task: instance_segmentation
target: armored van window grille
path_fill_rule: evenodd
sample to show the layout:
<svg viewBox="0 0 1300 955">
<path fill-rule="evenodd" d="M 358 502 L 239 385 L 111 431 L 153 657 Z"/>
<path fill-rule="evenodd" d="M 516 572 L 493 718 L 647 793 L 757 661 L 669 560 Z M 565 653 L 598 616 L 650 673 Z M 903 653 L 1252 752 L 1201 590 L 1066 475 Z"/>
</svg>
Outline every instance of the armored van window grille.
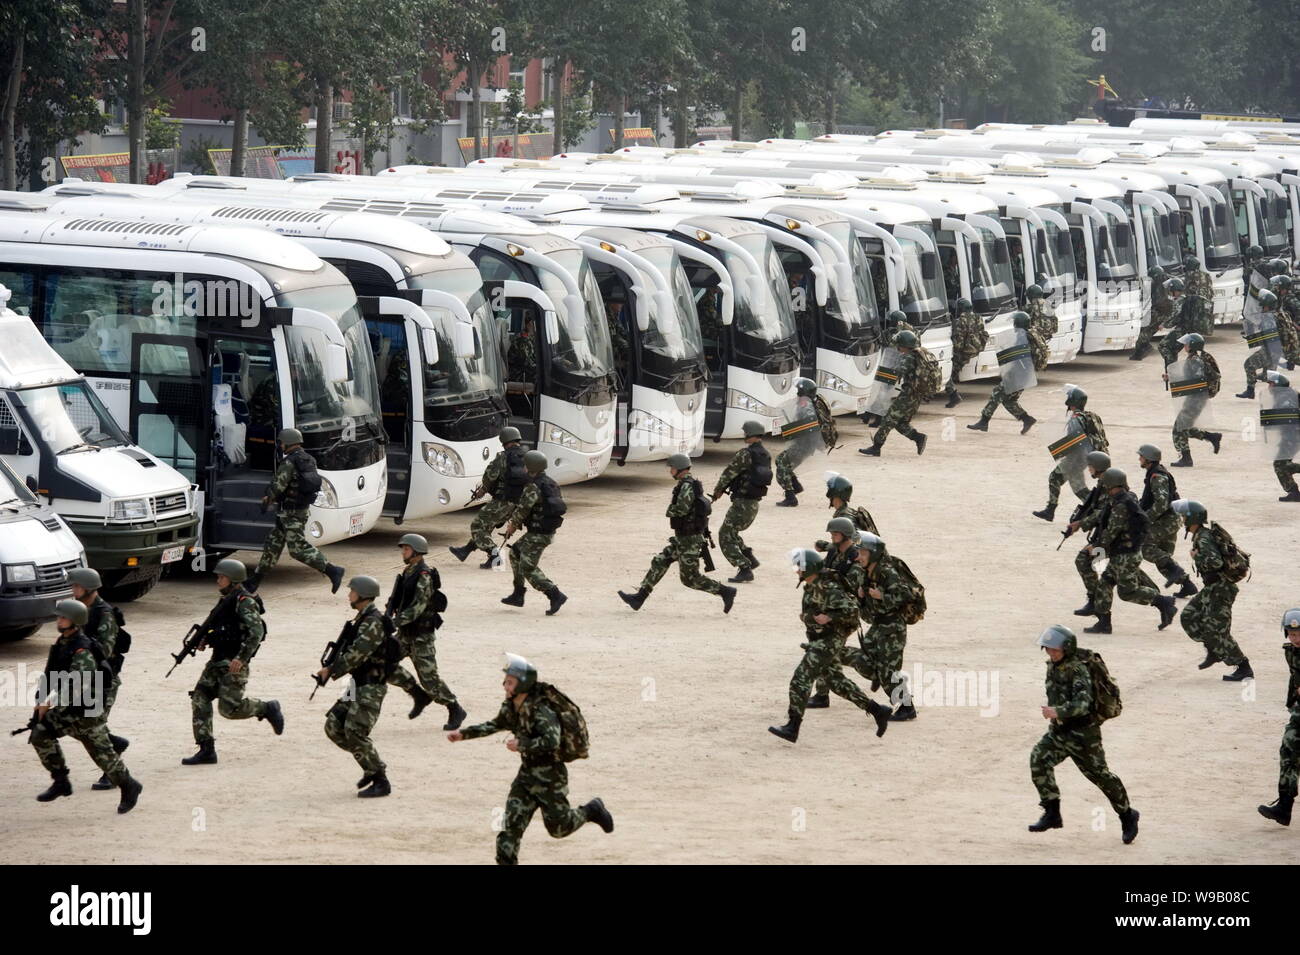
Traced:
<svg viewBox="0 0 1300 955">
<path fill-rule="evenodd" d="M 0 428 L 18 428 L 18 423 L 16 417 L 7 401 L 0 398 Z"/>
</svg>

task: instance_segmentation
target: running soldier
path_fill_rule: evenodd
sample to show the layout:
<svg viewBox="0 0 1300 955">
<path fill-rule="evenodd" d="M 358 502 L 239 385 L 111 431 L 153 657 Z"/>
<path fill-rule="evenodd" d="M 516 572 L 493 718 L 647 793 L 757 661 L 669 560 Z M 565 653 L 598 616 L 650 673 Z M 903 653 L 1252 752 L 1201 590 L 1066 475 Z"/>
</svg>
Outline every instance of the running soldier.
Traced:
<svg viewBox="0 0 1300 955">
<path fill-rule="evenodd" d="M 1207 509 L 1197 501 L 1179 500 L 1174 503 L 1174 512 L 1183 517 L 1186 529 L 1192 536 L 1192 552 L 1195 568 L 1203 583 L 1203 589 L 1181 610 L 1180 623 L 1188 637 L 1206 647 L 1206 656 L 1197 669 L 1207 669 L 1220 661 L 1236 669 L 1222 678 L 1226 681 L 1237 682 L 1255 677 L 1249 661 L 1231 634 L 1232 610 L 1238 591 L 1237 582 L 1244 578 L 1246 570 L 1236 559 L 1240 552 L 1222 525 L 1208 523 Z"/>
<path fill-rule="evenodd" d="M 804 656 L 796 668 L 789 684 L 788 722 L 784 725 L 768 727 L 770 733 L 792 743 L 797 742 L 805 710 L 809 703 L 809 690 L 817 680 L 824 679 L 830 691 L 850 701 L 875 719 L 877 737 L 883 736 L 888 727 L 890 708 L 871 699 L 841 670 L 839 649 L 857 625 L 858 603 L 825 571 L 823 557 L 812 549 L 796 549 L 789 555 L 803 590 L 800 618 L 805 627 Z"/>
<path fill-rule="evenodd" d="M 520 754 L 521 764 L 509 792 L 501 829 L 496 838 L 496 862 L 501 865 L 517 865 L 520 841 L 535 812 L 540 809 L 547 832 L 554 838 L 566 838 L 588 822 L 595 822 L 606 834 L 614 830 L 613 818 L 599 797 L 575 809 L 569 807 L 567 761 L 588 756 L 586 723 L 576 705 L 555 687 L 539 682 L 536 668 L 525 659 L 508 653 L 503 684 L 505 699 L 495 719 L 447 733 L 450 742 L 479 738 L 507 730 L 512 734 L 506 741 L 507 750 Z"/>
<path fill-rule="evenodd" d="M 1162 452 L 1155 445 L 1147 444 L 1138 449 L 1140 467 L 1145 471 L 1144 488 L 1139 503 L 1148 520 L 1148 531 L 1141 550 L 1141 560 L 1155 564 L 1164 578 L 1166 587 L 1181 586 L 1174 598 L 1185 598 L 1195 595 L 1198 589 L 1174 558 L 1179 527 L 1178 515 L 1171 509 L 1172 502 L 1180 498 L 1173 476 L 1161 463 Z"/>
<path fill-rule="evenodd" d="M 247 569 L 239 559 L 227 558 L 218 562 L 215 569 L 216 579 L 221 598 L 209 616 L 198 649 L 211 648 L 212 654 L 190 696 L 194 737 L 199 748 L 195 755 L 181 759 L 183 765 L 214 764 L 218 762 L 213 732 L 212 700 L 218 700 L 218 712 L 223 718 L 237 720 L 253 717 L 268 722 L 277 736 L 283 733 L 284 719 L 279 701 L 261 701 L 244 696 L 252 661 L 266 634 L 261 598 L 248 593 L 243 584 L 247 577 Z"/>
<path fill-rule="evenodd" d="M 1021 435 L 1027 433 L 1037 421 L 1020 406 L 1018 399 L 1023 391 L 1037 384 L 1036 372 L 1039 364 L 1035 353 L 1040 347 L 1044 353 L 1046 348 L 1029 314 L 1023 311 L 1015 311 L 1012 316 L 1016 339 L 1011 346 L 997 353 L 1000 370 L 1000 379 L 976 422 L 967 425 L 967 429 L 987 432 L 990 419 L 1000 404 L 1022 424 Z"/>
<path fill-rule="evenodd" d="M 823 449 L 828 452 L 834 449 L 837 433 L 833 418 L 824 400 L 817 393 L 816 383 L 811 379 L 800 377 L 795 382 L 797 400 L 794 420 L 782 429 L 782 435 L 793 438 L 776 459 L 776 480 L 785 493 L 784 499 L 776 504 L 782 507 L 795 507 L 798 503 L 796 495 L 802 493 L 804 489 L 795 472 L 796 468 L 814 453 Z"/>
<path fill-rule="evenodd" d="M 1278 787 L 1278 799 L 1272 804 L 1258 806 L 1258 813 L 1284 826 L 1289 826 L 1293 806 L 1297 793 L 1297 782 L 1300 775 L 1300 609 L 1290 609 L 1283 615 L 1282 624 L 1284 657 L 1288 666 L 1287 690 L 1285 702 L 1290 718 L 1283 732 L 1280 750 L 1280 767 Z"/>
<path fill-rule="evenodd" d="M 711 505 L 699 481 L 691 475 L 691 460 L 686 454 L 675 453 L 666 460 L 668 470 L 675 483 L 667 513 L 673 534 L 664 550 L 654 556 L 636 593 L 617 592 L 621 599 L 634 610 L 639 610 L 672 563 L 677 562 L 681 582 L 689 588 L 720 596 L 722 600 L 724 613 L 729 613 L 736 596 L 736 589 L 719 583 L 700 572 L 699 565 L 703 548 L 708 546 L 708 521 Z"/>
<path fill-rule="evenodd" d="M 1167 366 L 1163 377 L 1177 408 L 1173 429 L 1173 443 L 1180 456 L 1170 467 L 1192 467 L 1193 461 L 1190 451 L 1190 438 L 1209 441 L 1215 454 L 1219 453 L 1222 436 L 1221 432 L 1206 430 L 1213 419 L 1210 404 L 1221 388 L 1222 377 L 1217 362 L 1212 355 L 1204 350 L 1204 337 L 1197 333 L 1188 333 L 1177 339 L 1183 348 L 1178 360 Z"/>
<path fill-rule="evenodd" d="M 1270 387 L 1260 398 L 1260 429 L 1263 439 L 1260 445 L 1272 462 L 1275 476 L 1286 493 L 1277 499 L 1282 502 L 1300 502 L 1300 491 L 1294 475 L 1300 472 L 1300 465 L 1293 460 L 1300 451 L 1300 398 L 1287 377 L 1276 371 L 1270 371 L 1264 376 Z"/>
<path fill-rule="evenodd" d="M 1212 306 L 1213 299 L 1213 289 L 1211 275 L 1202 268 L 1200 260 L 1196 256 L 1189 255 L 1184 257 L 1184 280 L 1188 297 L 1195 295 L 1204 300 L 1207 306 Z M 1213 324 L 1212 307 L 1209 310 L 1209 320 Z M 1199 329 L 1193 329 L 1208 337 L 1207 333 Z"/>
<path fill-rule="evenodd" d="M 1269 287 L 1279 299 L 1280 304 L 1277 314 L 1277 321 L 1280 333 L 1284 334 L 1287 340 L 1282 343 L 1288 370 L 1293 370 L 1300 361 L 1300 296 L 1296 295 L 1293 279 L 1288 275 L 1282 274 L 1273 277 Z M 1290 330 L 1283 333 L 1284 326 Z"/>
<path fill-rule="evenodd" d="M 519 430 L 513 427 L 504 427 L 498 437 L 503 447 L 486 468 L 479 486 L 472 492 L 471 503 L 487 493 L 492 499 L 480 508 L 471 525 L 469 542 L 465 545 L 448 547 L 449 551 L 463 563 L 475 549 L 483 550 L 487 557 L 480 567 L 490 569 L 501 564 L 500 550 L 492 535 L 494 530 L 506 523 L 529 482 Z"/>
<path fill-rule="evenodd" d="M 1148 323 L 1142 327 L 1134 352 L 1130 355 L 1130 360 L 1143 360 L 1153 349 L 1152 342 L 1155 334 L 1170 321 L 1173 313 L 1173 304 L 1165 284 L 1168 278 L 1162 266 L 1156 265 L 1149 269 L 1148 276 L 1150 280 L 1149 291 L 1149 298 L 1151 305 L 1151 314 Z"/>
<path fill-rule="evenodd" d="M 543 451 L 531 450 L 524 455 L 524 463 L 531 481 L 521 494 L 507 524 L 503 537 L 506 542 L 522 526 L 527 532 L 516 544 L 510 546 L 510 559 L 514 588 L 510 595 L 500 600 L 504 604 L 520 607 L 524 606 L 525 582 L 550 600 L 546 615 L 554 615 L 569 598 L 541 571 L 539 564 L 541 555 L 554 540 L 554 536 L 563 522 L 567 508 L 557 483 L 545 473 L 547 460 Z"/>
<path fill-rule="evenodd" d="M 1242 336 L 1253 350 L 1242 364 L 1246 379 L 1245 391 L 1237 394 L 1238 398 L 1255 399 L 1255 385 L 1264 372 L 1275 370 L 1282 357 L 1281 335 L 1278 329 L 1277 316 L 1278 298 L 1271 291 L 1265 290 L 1258 295 L 1259 313 L 1252 319 L 1243 319 Z"/>
<path fill-rule="evenodd" d="M 131 637 L 122 628 L 125 621 L 121 611 L 106 601 L 99 592 L 102 585 L 100 574 L 92 568 L 74 568 L 68 572 L 67 579 L 74 599 L 87 606 L 88 618 L 81 631 L 97 645 L 99 657 L 106 661 L 112 672 L 112 680 L 104 696 L 102 720 L 106 724 L 121 684 L 120 674 L 126 652 L 130 649 Z M 129 745 L 128 739 L 110 733 L 109 738 L 115 752 L 119 754 L 125 751 Z M 117 788 L 105 772 L 92 786 L 93 790 L 104 791 Z"/>
<path fill-rule="evenodd" d="M 858 562 L 858 553 L 856 549 L 858 530 L 853 520 L 847 516 L 832 518 L 827 524 L 830 540 L 826 549 L 822 574 L 837 583 L 845 593 L 856 600 L 864 578 L 864 571 Z M 807 702 L 807 708 L 829 708 L 829 682 L 826 676 L 821 676 L 815 683 L 813 695 Z M 837 661 L 843 654 L 849 630 L 836 630 L 833 638 L 836 642 L 836 655 Z"/>
<path fill-rule="evenodd" d="M 832 518 L 846 517 L 852 520 L 858 530 L 879 534 L 877 525 L 869 511 L 863 507 L 851 507 L 850 503 L 853 493 L 853 485 L 847 478 L 835 472 L 827 472 L 826 477 L 828 506 L 833 510 Z M 815 549 L 824 553 L 830 549 L 830 541 L 820 540 L 814 544 Z"/>
<path fill-rule="evenodd" d="M 956 305 L 956 311 L 951 330 L 953 352 L 950 377 L 943 393 L 948 399 L 945 407 L 950 408 L 954 407 L 963 400 L 956 383 L 961 370 L 987 347 L 989 336 L 983 320 L 974 310 L 971 302 L 965 298 L 958 298 Z"/>
<path fill-rule="evenodd" d="M 728 579 L 730 583 L 750 582 L 754 580 L 753 569 L 759 566 L 759 561 L 744 541 L 741 535 L 756 519 L 761 499 L 767 494 L 773 475 L 770 452 L 761 444 L 765 429 L 758 421 L 745 421 L 743 427 L 745 448 L 738 450 L 720 476 L 710 497 L 715 502 L 725 493 L 730 493 L 731 501 L 719 533 L 719 543 L 724 556 L 737 570 L 736 575 Z"/>
<path fill-rule="evenodd" d="M 439 675 L 436 658 L 436 631 L 443 623 L 440 613 L 448 604 L 442 591 L 439 572 L 425 563 L 428 546 L 427 540 L 419 534 L 406 534 L 399 541 L 404 567 L 395 582 L 384 614 L 396 629 L 402 657 L 410 657 L 419 681 L 398 663 L 387 675 L 387 683 L 397 686 L 413 697 L 414 705 L 407 718 L 414 719 L 431 703 L 436 702 L 448 709 L 448 719 L 443 730 L 458 729 L 467 715 L 454 693 Z"/>
<path fill-rule="evenodd" d="M 58 741 L 64 735 L 80 742 L 105 776 L 121 791 L 118 813 L 128 813 L 136 804 L 143 787 L 129 773 L 109 732 L 103 707 L 113 675 L 97 644 L 81 630 L 90 616 L 85 604 L 76 599 L 63 599 L 55 605 L 57 638 L 50 650 L 41 683 L 41 698 L 28 725 L 31 732 L 29 741 L 52 780 L 51 786 L 36 797 L 38 801 L 47 802 L 72 794 L 69 771 Z"/>
<path fill-rule="evenodd" d="M 1203 338 L 1208 338 L 1213 327 L 1212 305 L 1209 299 L 1195 293 L 1179 278 L 1167 280 L 1166 286 L 1175 311 L 1172 325 L 1162 341 L 1159 349 L 1166 365 L 1174 361 L 1181 347 L 1178 339 L 1189 333 L 1201 334 Z"/>
<path fill-rule="evenodd" d="M 923 589 L 908 566 L 900 559 L 887 552 L 884 540 L 868 532 L 859 532 L 857 546 L 857 559 L 864 571 L 857 594 L 861 617 L 870 627 L 860 639 L 860 650 L 846 650 L 842 658 L 865 678 L 871 680 L 872 690 L 883 685 L 892 705 L 897 705 L 890 718 L 896 721 L 912 721 L 917 715 L 903 666 L 909 623 L 919 622 L 925 609 Z"/>
<path fill-rule="evenodd" d="M 1100 532 L 1099 527 L 1106 516 L 1106 505 L 1109 499 L 1105 489 L 1100 482 L 1100 476 L 1112 466 L 1108 454 L 1098 451 L 1091 451 L 1086 455 L 1087 467 L 1095 483 L 1082 503 L 1075 508 L 1063 536 L 1067 538 L 1080 531 L 1087 533 L 1086 544 L 1076 555 L 1075 567 L 1085 589 L 1086 603 L 1072 613 L 1078 616 L 1095 616 L 1094 597 L 1099 580 L 1092 551 Z"/>
<path fill-rule="evenodd" d="M 1049 522 L 1054 519 L 1061 488 L 1068 481 L 1077 497 L 1082 500 L 1088 496 L 1083 475 L 1087 452 L 1092 450 L 1108 452 L 1108 445 L 1102 420 L 1097 414 L 1086 410 L 1088 395 L 1083 389 L 1068 383 L 1064 389 L 1067 418 L 1064 436 L 1051 444 L 1048 449 L 1056 462 L 1048 477 L 1048 503 L 1042 510 L 1034 511 L 1033 515 Z"/>
<path fill-rule="evenodd" d="M 277 439 L 284 456 L 262 501 L 264 509 L 274 504 L 277 508 L 276 524 L 266 538 L 260 559 L 255 571 L 246 578 L 244 588 L 249 594 L 256 591 L 265 573 L 277 563 L 286 545 L 292 558 L 318 571 L 330 580 L 332 592 L 337 592 L 344 576 L 344 568 L 328 562 L 322 553 L 306 539 L 305 530 L 310 508 L 322 486 L 314 458 L 304 450 L 302 433 L 297 428 L 286 428 L 281 431 Z"/>
<path fill-rule="evenodd" d="M 1050 721 L 1048 731 L 1035 746 L 1030 757 L 1031 776 L 1044 811 L 1040 819 L 1027 828 L 1033 833 L 1064 827 L 1054 769 L 1066 759 L 1072 759 L 1086 779 L 1101 790 L 1121 820 L 1123 844 L 1131 844 L 1138 834 L 1139 812 L 1131 807 L 1123 782 L 1107 766 L 1100 727 L 1104 720 L 1118 714 L 1118 691 L 1114 690 L 1113 707 L 1107 705 L 1109 700 L 1099 698 L 1095 667 L 1105 674 L 1105 666 L 1096 654 L 1078 647 L 1076 635 L 1068 627 L 1053 625 L 1044 630 L 1038 641 L 1048 656 L 1046 683 L 1047 705 L 1041 707 L 1042 717 Z M 1103 684 L 1114 689 L 1107 673 Z"/>
<path fill-rule="evenodd" d="M 903 329 L 894 336 L 894 345 L 902 355 L 898 371 L 900 390 L 891 403 L 879 427 L 875 432 L 870 447 L 859 449 L 861 454 L 878 457 L 890 431 L 895 430 L 915 443 L 918 455 L 923 453 L 927 442 L 927 435 L 913 428 L 910 423 L 921 402 L 931 395 L 937 388 L 934 373 L 938 367 L 935 359 L 922 349 L 919 339 L 913 331 Z"/>
</svg>

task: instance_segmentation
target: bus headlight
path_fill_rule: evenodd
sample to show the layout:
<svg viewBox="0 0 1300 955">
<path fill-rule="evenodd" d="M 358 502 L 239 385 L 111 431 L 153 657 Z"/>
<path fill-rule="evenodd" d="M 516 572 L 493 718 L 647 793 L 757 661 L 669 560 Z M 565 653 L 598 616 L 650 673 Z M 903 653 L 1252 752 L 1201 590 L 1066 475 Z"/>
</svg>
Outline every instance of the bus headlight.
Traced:
<svg viewBox="0 0 1300 955">
<path fill-rule="evenodd" d="M 110 512 L 110 520 L 121 521 L 139 521 L 147 519 L 150 515 L 149 498 L 133 498 L 112 500 Z"/>
<path fill-rule="evenodd" d="M 668 423 L 657 417 L 644 412 L 637 411 L 629 417 L 629 430 L 643 431 L 664 438 L 671 437 L 674 430 Z"/>
<path fill-rule="evenodd" d="M 314 502 L 316 507 L 334 508 L 338 508 L 338 500 L 336 490 L 332 484 L 328 479 L 322 478 L 321 488 Z"/>
<path fill-rule="evenodd" d="M 770 407 L 751 396 L 743 392 L 733 389 L 728 389 L 728 406 L 734 408 L 764 416 L 774 417 L 778 414 L 777 410 Z"/>
<path fill-rule="evenodd" d="M 541 427 L 541 439 L 549 443 L 556 444 L 570 450 L 578 450 L 581 443 L 577 437 L 570 432 L 554 424 L 542 422 Z"/>
<path fill-rule="evenodd" d="M 427 465 L 440 474 L 447 476 L 464 477 L 465 471 L 462 459 L 456 451 L 444 445 L 430 442 L 423 442 L 422 447 L 424 459 Z"/>
<path fill-rule="evenodd" d="M 851 393 L 852 389 L 848 382 L 837 376 L 825 370 L 818 371 L 817 382 L 819 388 L 847 393 Z"/>
</svg>

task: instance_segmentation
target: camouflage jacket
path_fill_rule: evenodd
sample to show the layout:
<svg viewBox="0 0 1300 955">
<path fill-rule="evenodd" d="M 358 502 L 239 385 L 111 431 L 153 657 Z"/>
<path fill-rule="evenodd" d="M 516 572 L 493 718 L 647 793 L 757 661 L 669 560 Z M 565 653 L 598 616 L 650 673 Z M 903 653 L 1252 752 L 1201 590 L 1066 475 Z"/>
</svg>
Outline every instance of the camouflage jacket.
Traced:
<svg viewBox="0 0 1300 955">
<path fill-rule="evenodd" d="M 481 482 L 482 488 L 495 498 L 501 491 L 501 486 L 504 479 L 506 467 L 506 453 L 504 449 L 499 451 L 485 469 Z"/>
<path fill-rule="evenodd" d="M 983 320 L 980 316 L 972 311 L 959 314 L 953 321 L 951 333 L 953 345 L 954 365 L 958 362 L 962 365 L 980 353 L 987 341 L 987 336 Z M 959 360 L 964 357 L 965 361 Z"/>
<path fill-rule="evenodd" d="M 1172 517 L 1176 517 L 1170 506 L 1172 502 L 1170 478 L 1165 474 L 1157 472 L 1151 475 L 1149 485 L 1151 491 L 1152 503 L 1147 513 L 1153 525 Z"/>
<path fill-rule="evenodd" d="M 289 491 L 296 486 L 298 479 L 298 472 L 292 460 L 287 455 L 280 463 L 274 473 L 273 478 L 268 488 L 267 495 L 272 501 L 279 502 L 284 501 Z"/>
<path fill-rule="evenodd" d="M 507 363 L 508 381 L 530 383 L 534 380 L 537 364 L 536 342 L 532 336 L 525 333 L 521 333 L 514 336 L 507 354 Z"/>
<path fill-rule="evenodd" d="M 517 528 L 522 528 L 528 525 L 534 509 L 540 509 L 542 505 L 541 492 L 536 484 L 530 482 L 523 490 L 509 518 L 509 522 Z"/>
<path fill-rule="evenodd" d="M 714 497 L 719 497 L 728 490 L 737 478 L 749 472 L 752 460 L 747 446 L 737 451 L 717 480 L 713 493 Z"/>
<path fill-rule="evenodd" d="M 241 593 L 236 600 L 236 611 L 243 637 L 237 657 L 246 665 L 250 662 L 265 636 L 265 625 L 258 608 L 256 598 L 247 593 Z"/>
<path fill-rule="evenodd" d="M 496 717 L 486 722 L 466 727 L 461 731 L 465 739 L 481 738 L 502 731 L 510 731 L 518 741 L 522 765 L 526 768 L 558 763 L 557 752 L 561 742 L 561 726 L 558 716 L 547 702 L 529 693 L 517 708 L 510 698 L 503 702 Z"/>
<path fill-rule="evenodd" d="M 898 370 L 900 386 L 899 398 L 916 398 L 921 397 L 918 390 L 920 385 L 919 376 L 919 368 L 920 356 L 916 350 L 911 350 L 901 354 Z"/>
<path fill-rule="evenodd" d="M 864 620 L 874 623 L 901 621 L 900 610 L 909 595 L 909 586 L 906 579 L 896 566 L 891 555 L 882 552 L 873 568 L 864 572 L 860 601 L 860 613 Z M 878 599 L 869 594 L 870 589 L 879 589 L 883 595 Z"/>
<path fill-rule="evenodd" d="M 418 621 L 424 616 L 434 592 L 433 576 L 425 562 L 422 560 L 403 568 L 402 577 L 416 576 L 414 591 L 410 604 L 404 608 L 394 610 L 392 619 L 395 626 L 400 629 Z"/>
<path fill-rule="evenodd" d="M 1285 312 L 1291 319 L 1295 323 L 1300 324 L 1300 296 L 1293 292 L 1287 294 L 1280 299 L 1281 310 Z"/>
<path fill-rule="evenodd" d="M 1194 295 L 1200 296 L 1208 301 L 1212 300 L 1213 293 L 1212 280 L 1208 272 L 1200 269 L 1185 277 L 1185 298 Z"/>
<path fill-rule="evenodd" d="M 1153 318 L 1161 323 L 1167 322 L 1173 313 L 1173 303 L 1164 287 L 1164 279 L 1151 279 L 1151 299 Z"/>
<path fill-rule="evenodd" d="M 1028 302 L 1025 310 L 1029 316 L 1031 329 L 1038 332 L 1048 342 L 1058 332 L 1058 322 L 1054 310 L 1048 311 L 1044 306 L 1044 299 L 1033 299 Z"/>
<path fill-rule="evenodd" d="M 113 607 L 99 595 L 89 609 L 93 612 L 98 609 L 99 618 L 95 629 L 90 629 L 89 622 L 87 627 L 83 628 L 83 632 L 100 647 L 103 656 L 107 658 L 112 656 L 119 630 Z"/>
<path fill-rule="evenodd" d="M 1105 508 L 1104 525 L 1097 544 L 1111 554 L 1119 554 L 1130 553 L 1139 548 L 1142 542 L 1133 540 L 1128 507 L 1126 503 L 1136 510 L 1141 509 L 1133 492 L 1125 490 L 1117 495 L 1109 495 Z"/>
<path fill-rule="evenodd" d="M 831 546 L 828 551 L 824 566 L 824 572 L 834 576 L 842 589 L 856 602 L 859 590 L 865 578 L 865 570 L 857 561 L 858 551 L 856 547 L 851 546 L 842 551 Z"/>
<path fill-rule="evenodd" d="M 368 667 L 386 668 L 384 640 L 386 636 L 381 613 L 365 613 L 369 606 L 358 613 L 354 619 L 356 626 L 356 633 L 350 645 L 331 668 L 330 679 L 338 679 Z"/>
<path fill-rule="evenodd" d="M 1107 512 L 1106 506 L 1108 499 L 1103 488 L 1097 483 L 1083 503 L 1083 509 L 1078 519 L 1081 531 L 1090 531 L 1102 521 Z"/>
<path fill-rule="evenodd" d="M 1196 573 L 1206 584 L 1218 582 L 1225 562 L 1213 535 L 1207 527 L 1202 526 L 1193 534 L 1191 552 Z"/>
<path fill-rule="evenodd" d="M 1048 661 L 1045 682 L 1047 704 L 1056 710 L 1057 718 L 1053 723 L 1053 728 L 1068 728 L 1067 723 L 1080 723 L 1091 714 L 1093 703 L 1093 690 L 1091 674 L 1087 665 L 1074 650 L 1069 650 L 1059 662 Z"/>
<path fill-rule="evenodd" d="M 1284 654 L 1289 670 L 1288 687 L 1286 699 L 1286 704 L 1293 712 L 1300 713 L 1300 648 L 1295 647 L 1288 642 L 1283 646 Z"/>
<path fill-rule="evenodd" d="M 50 700 L 50 715 L 57 714 L 61 717 L 80 716 L 83 709 L 91 706 L 94 697 L 103 691 L 94 682 L 94 675 L 99 666 L 92 649 L 84 647 L 73 651 L 63 675 L 55 676 L 56 671 L 47 670 L 49 681 L 43 690 L 48 693 L 58 692 L 59 696 Z M 79 629 L 67 635 L 59 634 L 51 651 L 51 657 L 60 645 L 65 646 L 83 636 Z"/>
<path fill-rule="evenodd" d="M 670 518 L 678 518 L 689 517 L 693 514 L 695 505 L 695 496 L 692 484 L 688 478 L 683 477 L 677 480 L 665 515 Z"/>
<path fill-rule="evenodd" d="M 829 636 L 836 632 L 853 628 L 856 624 L 858 615 L 856 602 L 843 589 L 833 573 L 821 572 L 803 583 L 801 619 L 811 637 L 818 638 Z M 820 614 L 826 614 L 832 619 L 826 625 L 818 624 L 814 618 Z"/>
</svg>

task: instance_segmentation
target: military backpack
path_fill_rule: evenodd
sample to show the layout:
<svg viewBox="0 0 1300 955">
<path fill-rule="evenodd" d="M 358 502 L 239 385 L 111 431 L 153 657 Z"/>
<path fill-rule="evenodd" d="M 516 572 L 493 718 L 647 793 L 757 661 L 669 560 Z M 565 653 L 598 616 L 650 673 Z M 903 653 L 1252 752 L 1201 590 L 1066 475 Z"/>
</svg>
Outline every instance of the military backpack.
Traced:
<svg viewBox="0 0 1300 955">
<path fill-rule="evenodd" d="M 1108 452 L 1108 444 L 1102 420 L 1095 412 L 1083 410 L 1078 412 L 1084 430 L 1092 439 L 1093 449 L 1104 453 Z"/>
<path fill-rule="evenodd" d="M 923 619 L 927 608 L 925 589 L 908 565 L 901 559 L 890 555 L 891 564 L 900 572 L 908 587 L 908 595 L 899 607 L 898 613 L 906 624 L 911 625 L 918 623 Z"/>
<path fill-rule="evenodd" d="M 1050 358 L 1050 349 L 1046 339 L 1039 331 L 1030 329 L 1027 334 L 1028 341 L 1030 346 L 1033 363 L 1035 370 L 1041 372 L 1047 369 Z"/>
<path fill-rule="evenodd" d="M 1221 573 L 1223 578 L 1233 583 L 1237 583 L 1249 578 L 1251 573 L 1250 562 L 1250 555 L 1239 547 L 1225 528 L 1217 523 L 1212 523 L 1209 531 L 1218 547 L 1224 563 Z"/>
<path fill-rule="evenodd" d="M 567 762 L 588 758 L 589 752 L 589 735 L 586 722 L 578 705 L 565 694 L 552 685 L 545 683 L 538 683 L 532 692 L 554 710 L 560 723 L 561 736 L 556 755 L 559 760 Z"/>
<path fill-rule="evenodd" d="M 1087 668 L 1091 679 L 1093 702 L 1092 714 L 1099 724 L 1122 714 L 1122 702 L 1119 688 L 1112 678 L 1102 657 L 1094 651 L 1080 648 L 1076 651 L 1081 661 Z"/>
<path fill-rule="evenodd" d="M 918 346 L 916 350 L 917 360 L 916 370 L 917 382 L 916 391 L 923 400 L 938 393 L 943 388 L 942 372 L 937 358 L 923 346 Z"/>
<path fill-rule="evenodd" d="M 1212 355 L 1207 352 L 1202 352 L 1202 356 L 1207 384 L 1207 394 L 1209 398 L 1215 397 L 1220 391 L 1222 380 L 1222 375 L 1219 365 Z"/>
<path fill-rule="evenodd" d="M 848 515 L 853 521 L 855 525 L 859 530 L 866 531 L 873 534 L 880 535 L 878 528 L 871 514 L 866 508 L 860 506 L 851 510 Z"/>
<path fill-rule="evenodd" d="M 828 451 L 837 447 L 838 435 L 838 430 L 832 414 L 825 400 L 819 395 L 813 395 L 813 401 L 822 438 Z"/>
</svg>

